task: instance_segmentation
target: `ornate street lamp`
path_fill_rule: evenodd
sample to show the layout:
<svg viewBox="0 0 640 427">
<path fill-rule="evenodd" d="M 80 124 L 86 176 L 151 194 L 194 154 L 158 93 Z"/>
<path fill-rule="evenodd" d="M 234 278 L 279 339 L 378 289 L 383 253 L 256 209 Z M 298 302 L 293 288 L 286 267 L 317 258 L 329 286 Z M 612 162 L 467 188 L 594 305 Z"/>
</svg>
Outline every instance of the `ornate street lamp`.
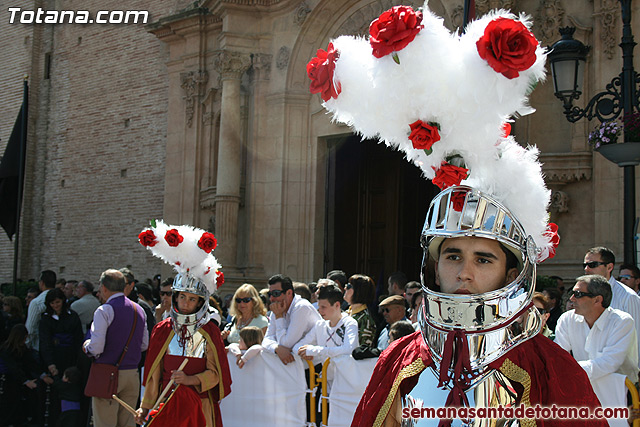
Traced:
<svg viewBox="0 0 640 427">
<path fill-rule="evenodd" d="M 623 33 L 621 44 L 623 59 L 622 72 L 611 80 L 603 92 L 596 94 L 583 109 L 573 105 L 573 101 L 578 99 L 582 92 L 584 66 L 589 48 L 572 38 L 575 28 L 567 27 L 559 30 L 563 38 L 553 45 L 548 56 L 551 67 L 555 94 L 563 103 L 567 120 L 573 123 L 584 117 L 590 120 L 595 117 L 601 122 L 616 120 L 622 114 L 627 117 L 639 111 L 640 77 L 633 68 L 633 51 L 635 44 L 631 29 L 631 0 L 620 0 L 622 11 Z M 603 145 L 596 149 L 606 158 L 624 168 L 624 263 L 636 265 L 635 232 L 635 165 L 640 164 L 640 143 L 629 141 L 629 133 L 625 132 L 624 143 Z"/>
</svg>

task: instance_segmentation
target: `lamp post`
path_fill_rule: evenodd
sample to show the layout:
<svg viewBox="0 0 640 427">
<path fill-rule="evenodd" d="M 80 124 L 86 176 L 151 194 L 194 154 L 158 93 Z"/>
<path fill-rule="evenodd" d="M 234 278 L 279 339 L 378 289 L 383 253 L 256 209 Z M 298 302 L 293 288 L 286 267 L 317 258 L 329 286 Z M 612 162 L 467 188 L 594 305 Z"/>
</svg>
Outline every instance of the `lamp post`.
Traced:
<svg viewBox="0 0 640 427">
<path fill-rule="evenodd" d="M 565 109 L 564 113 L 568 121 L 574 123 L 584 117 L 590 120 L 595 117 L 601 122 L 616 120 L 622 114 L 626 117 L 639 110 L 639 90 L 640 77 L 633 68 L 633 51 L 635 44 L 631 29 L 631 0 L 620 0 L 622 10 L 623 34 L 620 46 L 622 50 L 623 60 L 622 72 L 608 83 L 604 91 L 596 94 L 583 109 L 571 104 L 581 96 L 584 68 L 589 48 L 572 38 L 575 28 L 567 27 L 559 29 L 563 39 L 553 44 L 548 57 L 550 63 L 556 97 L 563 101 Z M 624 168 L 624 260 L 626 264 L 636 265 L 635 234 L 635 165 L 640 164 L 640 143 L 630 141 L 626 131 L 623 144 L 602 145 L 598 150 L 608 159 Z"/>
</svg>

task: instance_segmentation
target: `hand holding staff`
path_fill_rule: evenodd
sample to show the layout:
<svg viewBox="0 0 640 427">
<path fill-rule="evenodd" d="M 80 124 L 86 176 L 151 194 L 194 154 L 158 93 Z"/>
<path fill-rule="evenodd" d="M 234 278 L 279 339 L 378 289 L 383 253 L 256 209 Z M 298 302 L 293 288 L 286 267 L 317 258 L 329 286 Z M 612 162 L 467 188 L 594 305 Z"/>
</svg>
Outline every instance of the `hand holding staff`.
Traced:
<svg viewBox="0 0 640 427">
<path fill-rule="evenodd" d="M 159 404 L 162 402 L 165 396 L 172 387 L 174 383 L 173 379 L 169 381 L 169 382 L 160 395 L 155 404 L 151 410 L 152 411 L 158 409 Z M 178 371 L 182 371 L 188 362 L 188 357 L 187 359 L 186 357 L 177 370 Z"/>
</svg>

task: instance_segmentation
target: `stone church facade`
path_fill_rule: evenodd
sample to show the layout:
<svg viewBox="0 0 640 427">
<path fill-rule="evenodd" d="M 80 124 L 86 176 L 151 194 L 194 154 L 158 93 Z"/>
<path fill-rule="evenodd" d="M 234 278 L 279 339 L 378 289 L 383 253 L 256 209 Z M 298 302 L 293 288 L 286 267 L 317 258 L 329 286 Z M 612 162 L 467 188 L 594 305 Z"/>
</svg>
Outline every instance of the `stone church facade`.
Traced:
<svg viewBox="0 0 640 427">
<path fill-rule="evenodd" d="M 0 151 L 4 149 L 20 105 L 22 76 L 28 73 L 31 86 L 26 181 L 19 256 L 19 278 L 35 278 L 41 269 L 52 269 L 62 277 L 96 281 L 103 269 L 129 266 L 140 279 L 169 271 L 137 244 L 137 233 L 154 217 L 170 223 L 190 224 L 214 231 L 220 243 L 214 254 L 221 260 L 227 281 L 224 291 L 246 281 L 262 287 L 271 274 L 284 273 L 299 281 L 314 281 L 333 268 L 371 275 L 377 282 L 395 270 L 405 270 L 416 280 L 420 262 L 419 233 L 433 189 L 403 157 L 370 141 L 362 142 L 346 127 L 332 123 L 321 106 L 319 96 L 309 94 L 306 63 L 333 38 L 343 34 L 367 34 L 369 23 L 397 1 L 281 0 L 178 1 L 127 1 L 128 9 L 150 11 L 147 25 L 10 24 L 5 3 L 0 13 Z M 531 104 L 538 112 L 518 119 L 512 127 L 519 143 L 538 145 L 547 182 L 553 193 L 550 220 L 559 224 L 562 240 L 556 256 L 542 265 L 538 273 L 573 278 L 580 274 L 583 251 L 596 244 L 610 247 L 622 258 L 622 171 L 589 148 L 586 135 L 597 123 L 568 123 L 549 79 L 532 93 Z M 533 16 L 535 36 L 547 47 L 559 38 L 558 27 L 576 25 L 576 38 L 591 46 L 581 107 L 621 69 L 619 2 L 612 0 L 476 0 L 478 15 L 499 6 Z M 462 25 L 462 1 L 430 0 L 429 6 L 452 30 Z M 10 282 L 14 248 L 5 236 L 0 242 L 0 282 Z M 66 10 L 120 9 L 115 2 L 63 2 Z M 35 6 L 53 11 L 58 2 L 36 0 Z M 420 1 L 403 2 L 418 8 Z"/>
</svg>

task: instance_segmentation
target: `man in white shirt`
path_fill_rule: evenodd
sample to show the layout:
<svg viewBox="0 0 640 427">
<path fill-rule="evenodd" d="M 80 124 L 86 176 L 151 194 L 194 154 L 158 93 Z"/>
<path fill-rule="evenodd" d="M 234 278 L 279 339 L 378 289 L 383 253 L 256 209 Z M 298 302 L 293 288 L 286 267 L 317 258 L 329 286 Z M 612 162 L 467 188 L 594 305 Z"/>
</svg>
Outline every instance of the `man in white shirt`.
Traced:
<svg viewBox="0 0 640 427">
<path fill-rule="evenodd" d="M 28 307 L 28 311 L 26 323 L 28 334 L 27 344 L 34 350 L 39 351 L 39 326 L 42 313 L 46 310 L 45 299 L 48 291 L 54 288 L 57 280 L 55 272 L 49 270 L 41 271 L 39 282 L 39 288 L 41 292 L 38 296 L 31 301 Z"/>
<path fill-rule="evenodd" d="M 615 256 L 612 251 L 604 247 L 595 247 L 588 250 L 584 258 L 583 266 L 586 274 L 597 274 L 606 278 L 609 282 L 611 286 L 612 297 L 610 307 L 629 313 L 635 322 L 636 338 L 638 345 L 640 346 L 640 316 L 640 298 L 633 290 L 617 281 L 612 274 L 615 263 Z M 640 355 L 640 347 L 637 348 Z"/>
<path fill-rule="evenodd" d="M 612 296 L 610 284 L 604 277 L 597 275 L 580 276 L 571 293 L 570 299 L 574 304 L 575 310 L 566 312 L 559 318 L 556 330 L 556 343 L 571 353 L 588 375 L 594 390 L 603 407 L 626 407 L 626 392 L 623 375 L 634 381 L 637 377 L 638 355 L 634 322 L 630 315 L 609 306 Z M 619 421 L 626 426 L 626 420 L 612 420 Z"/>
<path fill-rule="evenodd" d="M 298 353 L 303 359 L 312 360 L 315 356 L 323 359 L 335 357 L 342 355 L 349 355 L 358 345 L 358 326 L 357 321 L 340 310 L 343 299 L 343 295 L 339 287 L 335 285 L 330 285 L 321 288 L 318 298 L 318 311 L 324 320 L 318 320 L 314 326 L 293 348 L 293 352 Z"/>
<path fill-rule="evenodd" d="M 269 278 L 269 296 L 271 301 L 270 308 L 269 324 L 266 335 L 262 344 L 265 349 L 275 353 L 285 365 L 294 361 L 292 349 L 315 324 L 320 318 L 318 311 L 307 301 L 294 293 L 292 281 L 289 277 L 279 274 Z"/>
<path fill-rule="evenodd" d="M 633 265 L 626 264 L 622 264 L 619 268 L 619 273 L 618 280 L 638 294 L 640 290 L 640 270 L 637 266 Z"/>
</svg>

